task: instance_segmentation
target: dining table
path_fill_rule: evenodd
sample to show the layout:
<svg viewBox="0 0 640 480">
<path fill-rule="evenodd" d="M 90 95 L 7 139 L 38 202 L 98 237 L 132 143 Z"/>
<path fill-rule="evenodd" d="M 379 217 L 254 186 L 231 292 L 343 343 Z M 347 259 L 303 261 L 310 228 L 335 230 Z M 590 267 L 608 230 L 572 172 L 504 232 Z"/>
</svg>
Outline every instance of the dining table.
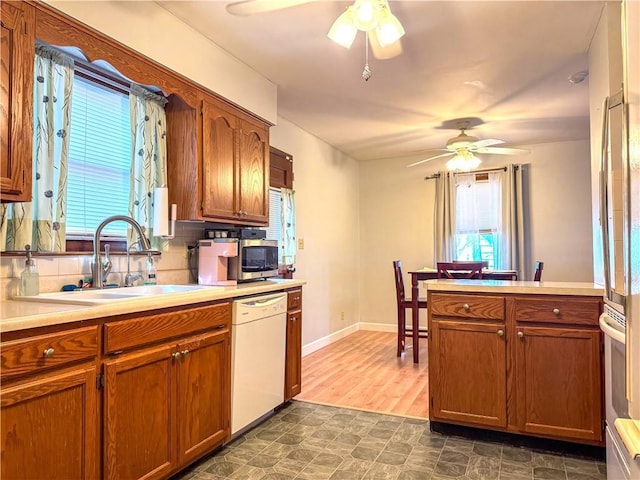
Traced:
<svg viewBox="0 0 640 480">
<path fill-rule="evenodd" d="M 438 269 L 430 267 L 425 267 L 409 271 L 411 278 L 411 297 L 412 327 L 413 363 L 419 363 L 419 321 L 418 292 L 419 282 L 427 280 L 438 279 Z M 482 280 L 517 280 L 517 270 L 497 270 L 485 268 L 482 271 Z M 465 278 L 468 272 L 462 271 L 450 271 L 454 278 Z"/>
</svg>

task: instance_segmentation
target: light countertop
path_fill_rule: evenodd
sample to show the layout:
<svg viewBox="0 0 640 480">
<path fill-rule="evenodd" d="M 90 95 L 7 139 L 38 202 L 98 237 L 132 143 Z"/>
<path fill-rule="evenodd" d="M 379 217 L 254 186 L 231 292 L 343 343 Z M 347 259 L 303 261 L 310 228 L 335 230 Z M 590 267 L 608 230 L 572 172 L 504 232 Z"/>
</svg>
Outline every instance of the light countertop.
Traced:
<svg viewBox="0 0 640 480">
<path fill-rule="evenodd" d="M 426 280 L 425 284 L 428 291 L 449 292 L 471 292 L 517 294 L 573 295 L 586 296 L 602 296 L 604 292 L 602 287 L 592 283 L 584 282 L 545 282 L 523 281 L 491 280 L 449 280 L 437 279 L 439 280 Z"/>
<path fill-rule="evenodd" d="M 245 283 L 234 286 L 203 288 L 191 291 L 169 293 L 161 295 L 142 296 L 132 297 L 98 305 L 86 305 L 55 303 L 46 303 L 30 301 L 14 300 L 2 301 L 0 308 L 0 331 L 6 332 L 93 319 L 97 318 L 198 303 L 272 292 L 304 285 L 307 281 L 301 280 L 272 279 L 262 281 Z"/>
</svg>

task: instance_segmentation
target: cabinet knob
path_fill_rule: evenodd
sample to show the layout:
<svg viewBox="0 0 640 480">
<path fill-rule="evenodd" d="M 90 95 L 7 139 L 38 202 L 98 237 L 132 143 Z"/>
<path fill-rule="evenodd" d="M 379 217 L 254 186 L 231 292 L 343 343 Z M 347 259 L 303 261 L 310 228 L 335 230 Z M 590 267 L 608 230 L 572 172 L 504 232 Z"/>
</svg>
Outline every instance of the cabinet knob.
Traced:
<svg viewBox="0 0 640 480">
<path fill-rule="evenodd" d="M 181 353 L 183 357 L 185 357 L 191 352 L 187 349 L 186 349 L 181 352 Z"/>
<path fill-rule="evenodd" d="M 51 346 L 43 351 L 43 357 L 46 358 L 51 358 L 54 356 L 55 352 L 55 351 Z"/>
<path fill-rule="evenodd" d="M 470 309 L 470 308 L 469 304 L 466 303 L 464 304 L 463 305 L 464 310 L 468 312 Z"/>
<path fill-rule="evenodd" d="M 180 359 L 180 358 L 182 355 L 182 353 L 180 352 L 176 352 L 172 354 L 173 359 L 176 360 Z"/>
<path fill-rule="evenodd" d="M 553 312 L 557 317 L 560 313 L 560 310 L 558 308 L 555 308 L 554 307 Z"/>
<path fill-rule="evenodd" d="M 518 331 L 517 334 L 518 337 L 522 339 L 523 337 L 524 339 L 524 333 L 522 331 Z"/>
<path fill-rule="evenodd" d="M 501 329 L 497 331 L 497 335 L 500 337 L 503 337 L 504 335 L 504 330 Z"/>
</svg>

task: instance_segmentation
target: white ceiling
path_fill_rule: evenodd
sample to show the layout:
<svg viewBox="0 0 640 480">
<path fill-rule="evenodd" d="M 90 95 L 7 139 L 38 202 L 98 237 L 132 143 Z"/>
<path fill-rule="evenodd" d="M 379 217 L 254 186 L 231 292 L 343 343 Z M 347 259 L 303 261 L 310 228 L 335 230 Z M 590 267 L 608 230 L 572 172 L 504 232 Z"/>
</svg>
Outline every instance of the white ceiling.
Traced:
<svg viewBox="0 0 640 480">
<path fill-rule="evenodd" d="M 513 146 L 589 138 L 588 80 L 578 84 L 569 83 L 568 76 L 588 67 L 588 49 L 603 5 L 602 1 L 390 1 L 391 9 L 405 27 L 402 55 L 388 60 L 369 59 L 373 76 L 367 83 L 360 77 L 364 65 L 365 37 L 361 31 L 350 50 L 331 43 L 326 34 L 333 22 L 350 2 L 317 1 L 279 10 L 241 17 L 228 14 L 222 1 L 157 1 L 166 9 L 261 74 L 278 85 L 278 114 L 358 160 L 405 157 L 409 160 L 425 158 L 427 150 L 442 148 L 447 140 L 459 132 L 442 128 L 443 122 L 462 117 L 480 117 L 485 123 L 467 132 L 480 138 L 498 138 Z"/>
</svg>

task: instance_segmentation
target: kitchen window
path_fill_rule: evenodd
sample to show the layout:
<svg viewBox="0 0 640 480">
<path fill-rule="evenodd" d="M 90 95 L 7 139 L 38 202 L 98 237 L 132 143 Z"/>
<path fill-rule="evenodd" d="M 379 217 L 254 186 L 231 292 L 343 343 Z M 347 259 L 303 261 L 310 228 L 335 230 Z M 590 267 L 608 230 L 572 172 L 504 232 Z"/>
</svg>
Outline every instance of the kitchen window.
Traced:
<svg viewBox="0 0 640 480">
<path fill-rule="evenodd" d="M 131 130 L 128 93 L 102 84 L 76 72 L 73 88 L 69 142 L 67 209 L 67 240 L 75 238 L 86 238 L 92 236 L 100 222 L 111 215 L 129 215 L 128 206 L 129 200 L 131 153 Z M 126 225 L 122 222 L 113 222 L 105 227 L 102 235 L 123 239 L 126 235 Z"/>
</svg>

